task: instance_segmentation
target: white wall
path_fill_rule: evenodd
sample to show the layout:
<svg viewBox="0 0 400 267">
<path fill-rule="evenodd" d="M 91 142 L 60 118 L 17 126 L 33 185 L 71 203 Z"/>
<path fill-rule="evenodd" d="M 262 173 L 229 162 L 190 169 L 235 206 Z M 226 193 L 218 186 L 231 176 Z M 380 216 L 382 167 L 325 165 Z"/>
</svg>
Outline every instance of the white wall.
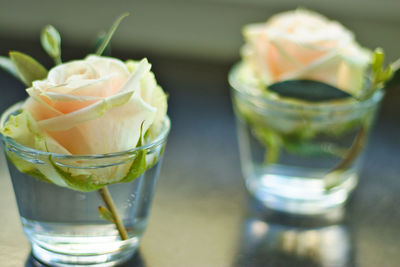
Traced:
<svg viewBox="0 0 400 267">
<path fill-rule="evenodd" d="M 173 0 L 137 0 L 133 1 L 125 0 L 72 0 L 68 1 L 52 0 L 0 0 L 0 39 L 5 39 L 13 37 L 22 38 L 38 38 L 41 28 L 46 24 L 52 24 L 60 30 L 65 42 L 71 44 L 89 44 L 95 37 L 98 30 L 107 29 L 118 15 L 128 10 L 132 14 L 122 24 L 114 39 L 113 45 L 119 48 L 154 52 L 152 53 L 186 56 L 197 58 L 230 61 L 238 57 L 238 49 L 242 43 L 241 28 L 245 23 L 264 21 L 273 13 L 295 8 L 300 6 L 316 10 L 323 13 L 329 17 L 340 21 L 356 33 L 358 40 L 364 45 L 371 48 L 378 46 L 383 46 L 392 60 L 400 55 L 400 1 L 392 0 L 310 0 L 306 1 L 284 0 Z"/>
</svg>

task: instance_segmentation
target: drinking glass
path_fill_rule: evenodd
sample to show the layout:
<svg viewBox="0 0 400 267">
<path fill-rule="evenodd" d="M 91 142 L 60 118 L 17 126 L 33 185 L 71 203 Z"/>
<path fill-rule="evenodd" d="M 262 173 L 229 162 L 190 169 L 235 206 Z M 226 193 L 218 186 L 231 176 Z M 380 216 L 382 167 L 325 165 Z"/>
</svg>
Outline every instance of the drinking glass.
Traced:
<svg viewBox="0 0 400 267">
<path fill-rule="evenodd" d="M 126 261 L 133 255 L 139 244 L 147 224 L 152 199 L 170 126 L 169 118 L 165 117 L 161 132 L 151 143 L 129 150 L 115 153 L 99 155 L 64 155 L 45 152 L 24 146 L 5 136 L 0 135 L 8 161 L 8 165 L 24 232 L 31 244 L 33 256 L 40 262 L 54 266 L 111 266 Z M 73 168 L 77 171 L 81 170 L 99 173 L 117 171 L 118 168 L 128 168 L 139 154 L 145 152 L 146 162 L 151 162 L 151 166 L 146 171 L 133 181 L 126 183 L 116 183 L 95 191 L 85 192 L 78 191 L 63 187 L 44 181 L 42 173 L 51 156 L 53 164 L 64 169 Z M 115 223 L 100 217 L 97 207 L 106 206 L 104 192 L 112 203 L 126 232 L 126 239 L 122 240 L 120 232 Z M 1 123 L 4 123 L 10 115 L 18 112 L 19 106 L 13 106 L 2 115 Z M 29 169 L 22 172 L 15 166 L 24 166 Z M 18 161 L 17 165 L 13 164 Z"/>
<path fill-rule="evenodd" d="M 381 91 L 364 101 L 349 99 L 339 101 L 315 102 L 296 101 L 277 97 L 267 97 L 255 88 L 255 84 L 244 82 L 239 76 L 239 71 L 243 64 L 239 63 L 230 70 L 229 77 L 233 106 L 237 123 L 238 139 L 242 171 L 249 192 L 266 206 L 274 210 L 288 213 L 308 215 L 325 213 L 344 204 L 357 183 L 359 176 L 363 153 L 375 114 L 383 95 Z"/>
</svg>

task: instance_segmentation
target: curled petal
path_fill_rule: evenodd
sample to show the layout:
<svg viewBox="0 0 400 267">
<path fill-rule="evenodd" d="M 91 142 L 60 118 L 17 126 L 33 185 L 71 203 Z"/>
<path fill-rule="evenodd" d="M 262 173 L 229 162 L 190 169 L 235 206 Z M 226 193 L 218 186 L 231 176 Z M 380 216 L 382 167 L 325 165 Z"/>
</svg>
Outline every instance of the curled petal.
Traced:
<svg viewBox="0 0 400 267">
<path fill-rule="evenodd" d="M 128 80 L 119 90 L 119 92 L 125 91 L 130 89 L 133 88 L 138 88 L 140 83 L 140 80 L 149 72 L 151 68 L 151 64 L 149 64 L 146 58 L 141 60 L 136 68 L 133 73 Z"/>
<path fill-rule="evenodd" d="M 141 122 L 144 122 L 142 130 L 146 131 L 154 121 L 155 115 L 157 110 L 146 103 L 141 98 L 139 92 L 129 91 L 123 94 L 133 94 L 126 102 L 120 105 L 114 106 L 105 112 L 100 116 L 84 121 L 70 123 L 68 128 L 60 127 L 45 128 L 50 135 L 73 154 L 101 154 L 122 151 L 136 147 L 139 138 Z M 69 123 L 65 121 L 60 124 L 64 125 Z M 80 140 L 78 143 L 74 140 Z"/>
<path fill-rule="evenodd" d="M 39 126 L 43 129 L 50 131 L 55 131 L 66 130 L 71 128 L 78 124 L 97 118 L 101 116 L 107 111 L 112 108 L 123 105 L 123 104 L 127 103 L 132 96 L 135 91 L 128 91 L 109 97 L 98 102 L 85 108 L 79 110 L 68 114 L 45 120 L 39 121 Z"/>
</svg>

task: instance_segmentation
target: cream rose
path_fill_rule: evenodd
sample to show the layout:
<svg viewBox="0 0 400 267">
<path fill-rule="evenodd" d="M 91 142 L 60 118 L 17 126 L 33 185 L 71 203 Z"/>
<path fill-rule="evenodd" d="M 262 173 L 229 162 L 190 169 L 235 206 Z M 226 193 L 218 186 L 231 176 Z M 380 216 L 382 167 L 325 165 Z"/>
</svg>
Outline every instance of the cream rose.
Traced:
<svg viewBox="0 0 400 267">
<path fill-rule="evenodd" d="M 371 60 L 371 52 L 359 46 L 355 40 L 353 34 L 338 22 L 331 21 L 319 14 L 310 11 L 298 9 L 294 11 L 285 12 L 274 16 L 265 23 L 248 25 L 244 29 L 244 35 L 246 43 L 242 50 L 242 53 L 245 63 L 249 65 L 259 78 L 267 85 L 280 81 L 294 79 L 307 79 L 319 81 L 329 84 L 357 96 L 363 88 L 365 71 Z"/>
<path fill-rule="evenodd" d="M 83 60 L 78 60 L 59 65 L 50 70 L 46 79 L 33 82 L 32 87 L 27 89 L 29 96 L 22 106 L 21 113 L 15 116 L 10 117 L 1 130 L 3 134 L 26 146 L 44 151 L 69 155 L 83 155 L 100 154 L 124 151 L 136 147 L 142 133 L 149 132 L 151 137 L 157 135 L 166 116 L 167 104 L 166 95 L 156 81 L 154 75 L 150 70 L 151 66 L 146 59 L 140 61 L 129 61 L 125 63 L 116 59 L 91 55 Z M 132 163 L 124 164 L 106 168 L 85 170 L 72 168 L 64 169 L 72 176 L 81 179 L 87 179 L 96 184 L 106 184 L 118 181 L 126 175 Z M 42 159 L 48 164 L 31 164 L 14 157 L 13 161 L 21 171 L 29 173 L 36 169 L 49 180 L 61 186 L 68 186 L 48 159 Z"/>
<path fill-rule="evenodd" d="M 95 56 L 89 56 L 85 59 L 74 61 L 57 66 L 49 72 L 47 79 L 33 82 L 33 86 L 27 90 L 29 97 L 23 105 L 23 109 L 29 112 L 38 123 L 40 129 L 44 131 L 69 153 L 74 155 L 83 154 L 101 154 L 122 151 L 135 147 L 139 139 L 141 123 L 144 122 L 143 127 L 144 133 L 152 125 L 159 125 L 166 114 L 166 98 L 164 93 L 155 81 L 154 76 L 150 71 L 150 66 L 145 59 L 139 63 L 132 61 L 126 64 L 119 60 L 111 58 Z"/>
</svg>

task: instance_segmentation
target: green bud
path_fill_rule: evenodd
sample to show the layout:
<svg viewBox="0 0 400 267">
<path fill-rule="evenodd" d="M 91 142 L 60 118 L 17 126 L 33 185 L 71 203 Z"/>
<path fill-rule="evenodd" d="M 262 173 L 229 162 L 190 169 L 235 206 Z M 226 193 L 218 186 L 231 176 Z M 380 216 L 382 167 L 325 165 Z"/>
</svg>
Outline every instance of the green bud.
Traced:
<svg viewBox="0 0 400 267">
<path fill-rule="evenodd" d="M 371 66 L 373 73 L 375 73 L 375 74 L 380 72 L 383 66 L 384 62 L 384 53 L 382 49 L 380 48 L 376 48 L 374 52 L 372 61 Z"/>
<path fill-rule="evenodd" d="M 41 35 L 41 43 L 43 48 L 50 57 L 54 60 L 56 64 L 60 64 L 61 62 L 61 38 L 59 33 L 52 25 L 48 25 L 42 30 Z"/>
</svg>

